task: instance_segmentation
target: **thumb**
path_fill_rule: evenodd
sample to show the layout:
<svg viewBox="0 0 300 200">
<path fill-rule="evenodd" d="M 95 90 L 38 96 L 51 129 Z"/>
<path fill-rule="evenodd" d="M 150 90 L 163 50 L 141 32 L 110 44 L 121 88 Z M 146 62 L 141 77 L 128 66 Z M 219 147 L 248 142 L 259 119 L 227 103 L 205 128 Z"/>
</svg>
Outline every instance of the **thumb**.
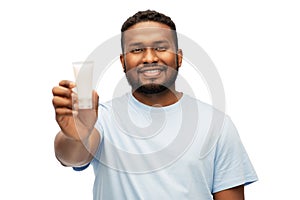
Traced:
<svg viewBox="0 0 300 200">
<path fill-rule="evenodd" d="M 92 95 L 93 109 L 95 109 L 96 113 L 98 113 L 98 107 L 99 101 L 99 97 L 96 91 L 94 89 Z"/>
</svg>

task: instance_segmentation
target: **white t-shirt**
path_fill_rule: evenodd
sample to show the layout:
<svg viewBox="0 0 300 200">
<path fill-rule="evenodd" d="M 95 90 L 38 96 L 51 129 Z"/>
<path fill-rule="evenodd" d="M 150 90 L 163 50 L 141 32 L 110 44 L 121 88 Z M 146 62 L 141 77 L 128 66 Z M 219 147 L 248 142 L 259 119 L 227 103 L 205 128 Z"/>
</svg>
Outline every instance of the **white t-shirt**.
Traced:
<svg viewBox="0 0 300 200">
<path fill-rule="evenodd" d="M 94 190 L 94 200 L 117 200 L 121 199 L 138 200 L 155 200 L 160 199 L 169 200 L 192 200 L 196 199 L 205 200 L 213 199 L 211 194 L 243 184 L 249 184 L 257 180 L 257 176 L 240 139 L 237 131 L 229 117 L 208 105 L 185 94 L 177 103 L 164 107 L 152 107 L 141 103 L 130 94 L 126 94 L 107 103 L 99 105 L 99 116 L 95 126 L 101 134 L 101 141 L 96 155 L 91 163 L 94 168 L 95 175 Z"/>
</svg>

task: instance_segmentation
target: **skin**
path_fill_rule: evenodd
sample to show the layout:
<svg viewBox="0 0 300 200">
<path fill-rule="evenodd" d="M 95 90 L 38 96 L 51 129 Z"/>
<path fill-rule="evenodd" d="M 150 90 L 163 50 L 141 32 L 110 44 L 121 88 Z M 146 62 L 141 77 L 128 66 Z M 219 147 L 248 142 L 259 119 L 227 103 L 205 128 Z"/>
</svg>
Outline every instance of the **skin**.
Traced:
<svg viewBox="0 0 300 200">
<path fill-rule="evenodd" d="M 175 85 L 176 74 L 182 63 L 182 52 L 180 49 L 176 50 L 170 28 L 166 25 L 156 22 L 148 21 L 150 22 L 141 22 L 134 25 L 125 32 L 124 43 L 124 53 L 120 55 L 120 60 L 123 68 L 126 72 L 127 79 L 132 86 L 132 93 L 135 98 L 146 105 L 153 106 L 167 106 L 175 103 L 182 97 L 182 93 L 176 90 Z M 72 91 L 76 84 L 70 81 L 64 80 L 59 83 L 59 86 L 53 87 L 53 104 L 56 116 L 56 120 L 61 129 L 55 139 L 55 154 L 58 160 L 65 166 L 81 166 L 87 164 L 92 160 L 100 141 L 100 134 L 94 127 L 98 114 L 98 95 L 94 90 L 93 95 L 93 109 L 87 110 L 78 110 L 77 94 Z M 216 200 L 244 200 L 244 186 L 242 185 L 215 193 L 212 197 Z M 158 93 L 150 94 L 140 92 L 137 88 L 143 85 L 148 89 L 155 88 L 159 85 L 164 85 L 167 89 Z M 174 78 L 174 82 L 170 81 Z"/>
<path fill-rule="evenodd" d="M 225 190 L 218 192 L 214 194 L 213 195 L 214 200 L 243 200 L 245 199 L 244 194 L 244 185 L 241 185 L 239 186 Z"/>
<path fill-rule="evenodd" d="M 76 86 L 74 82 L 64 80 L 59 83 L 59 86 L 54 87 L 52 90 L 53 96 L 53 100 L 52 100 L 55 111 L 56 120 L 61 130 L 56 136 L 54 144 L 55 150 L 55 154 L 58 160 L 65 166 L 81 166 L 92 161 L 93 155 L 96 151 L 99 144 L 100 138 L 99 132 L 93 127 L 97 119 L 98 113 L 98 95 L 94 90 L 93 95 L 93 109 L 79 110 L 78 107 L 77 95 L 71 90 Z"/>
<path fill-rule="evenodd" d="M 132 92 L 134 97 L 142 103 L 152 106 L 165 106 L 170 105 L 178 101 L 178 100 L 183 94 L 175 90 L 175 82 L 169 85 L 165 83 L 177 73 L 177 69 L 181 66 L 182 60 L 182 52 L 180 49 L 176 51 L 172 35 L 172 32 L 168 26 L 160 23 L 149 21 L 151 22 L 141 22 L 136 24 L 129 28 L 127 32 L 125 32 L 124 47 L 125 53 L 120 55 L 120 60 L 124 69 L 126 69 L 127 77 L 135 82 L 138 82 L 142 85 L 160 84 L 168 87 L 168 89 L 162 92 L 150 95 L 141 93 L 133 88 Z M 165 70 L 154 76 L 142 74 L 138 70 L 142 71 L 146 69 L 161 69 L 161 66 L 168 66 Z M 152 67 L 147 67 L 152 64 L 156 66 Z"/>
</svg>

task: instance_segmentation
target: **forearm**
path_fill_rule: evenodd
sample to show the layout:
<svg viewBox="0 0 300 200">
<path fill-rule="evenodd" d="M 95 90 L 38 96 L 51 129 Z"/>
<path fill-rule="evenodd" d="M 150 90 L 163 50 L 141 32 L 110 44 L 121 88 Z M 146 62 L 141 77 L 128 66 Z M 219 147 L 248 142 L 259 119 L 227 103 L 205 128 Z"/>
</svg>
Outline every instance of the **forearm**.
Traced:
<svg viewBox="0 0 300 200">
<path fill-rule="evenodd" d="M 244 200 L 244 185 L 240 185 L 240 186 L 235 187 L 225 190 L 218 192 L 213 195 L 214 196 L 214 200 Z"/>
<path fill-rule="evenodd" d="M 56 157 L 63 165 L 68 166 L 81 166 L 88 163 L 93 159 L 93 155 L 94 155 L 98 147 L 100 139 L 100 135 L 96 129 L 94 129 L 89 137 L 85 140 L 75 140 L 66 136 L 64 133 L 60 132 L 56 135 L 55 142 L 54 141 L 55 153 Z"/>
</svg>

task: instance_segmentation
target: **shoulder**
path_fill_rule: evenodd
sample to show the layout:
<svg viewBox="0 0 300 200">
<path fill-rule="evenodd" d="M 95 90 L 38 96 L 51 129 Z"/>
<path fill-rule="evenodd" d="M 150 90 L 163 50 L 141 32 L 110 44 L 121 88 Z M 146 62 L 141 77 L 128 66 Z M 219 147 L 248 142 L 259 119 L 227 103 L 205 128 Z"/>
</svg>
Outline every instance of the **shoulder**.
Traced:
<svg viewBox="0 0 300 200">
<path fill-rule="evenodd" d="M 205 112 L 205 114 L 209 113 L 213 113 L 219 115 L 225 116 L 225 112 L 220 110 L 213 105 L 206 103 L 198 99 L 187 94 L 184 94 L 182 101 L 185 104 L 190 106 L 188 107 L 194 107 L 192 108 L 197 109 L 202 112 L 201 113 Z M 196 106 L 198 107 L 195 107 Z"/>
<path fill-rule="evenodd" d="M 228 124 L 232 123 L 230 118 L 225 112 L 218 109 L 212 105 L 208 104 L 186 94 L 182 100 L 182 104 L 184 105 L 182 109 L 184 110 L 184 109 L 188 110 L 188 115 L 195 115 L 198 120 L 198 125 L 201 127 L 209 128 L 210 129 L 209 133 L 211 137 L 213 135 L 211 131 L 220 133 L 224 131 L 228 126 Z"/>
<path fill-rule="evenodd" d="M 111 109 L 117 109 L 121 107 L 124 107 L 124 105 L 128 104 L 129 100 L 129 96 L 131 96 L 127 93 L 121 96 L 117 97 L 116 97 L 111 100 L 104 102 L 99 102 L 99 106 L 98 108 L 101 113 L 101 111 L 104 112 L 109 112 L 113 110 Z"/>
</svg>

